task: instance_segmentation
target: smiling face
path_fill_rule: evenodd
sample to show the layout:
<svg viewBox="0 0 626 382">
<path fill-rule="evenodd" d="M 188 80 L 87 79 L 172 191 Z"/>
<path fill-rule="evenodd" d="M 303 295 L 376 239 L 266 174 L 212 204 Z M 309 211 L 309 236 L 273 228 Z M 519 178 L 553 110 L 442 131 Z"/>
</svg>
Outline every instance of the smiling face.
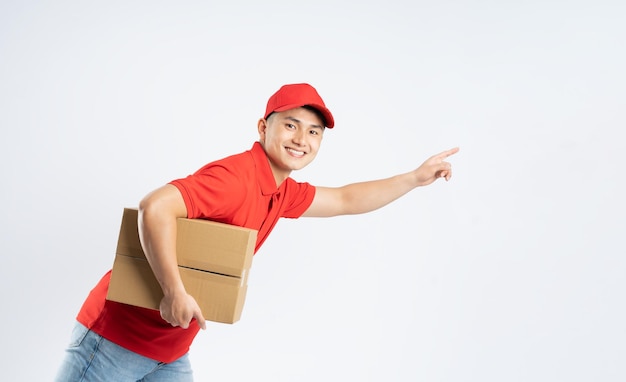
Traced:
<svg viewBox="0 0 626 382">
<path fill-rule="evenodd" d="M 291 171 L 302 169 L 315 158 L 319 150 L 324 131 L 324 122 L 314 111 L 301 107 L 280 112 L 276 112 L 269 116 L 267 120 L 261 118 L 258 123 L 259 140 L 268 157 L 277 185 L 279 185 L 290 175 Z"/>
</svg>

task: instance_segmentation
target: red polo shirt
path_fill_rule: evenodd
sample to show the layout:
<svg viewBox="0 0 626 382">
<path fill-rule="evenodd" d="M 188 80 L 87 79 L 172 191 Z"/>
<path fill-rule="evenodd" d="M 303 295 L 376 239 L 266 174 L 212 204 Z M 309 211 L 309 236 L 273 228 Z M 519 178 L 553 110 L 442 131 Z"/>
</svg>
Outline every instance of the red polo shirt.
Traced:
<svg viewBox="0 0 626 382">
<path fill-rule="evenodd" d="M 315 193 L 315 188 L 307 183 L 298 183 L 289 177 L 277 188 L 267 157 L 261 145 L 256 141 L 250 150 L 207 164 L 191 176 L 170 182 L 180 190 L 187 208 L 188 218 L 203 218 L 258 230 L 255 252 L 259 249 L 280 217 L 299 218 L 311 204 Z M 172 362 L 187 353 L 199 327 L 194 320 L 188 329 L 174 328 L 162 319 L 159 311 L 141 308 L 106 300 L 110 276 L 110 270 L 102 278 L 88 296 L 76 319 L 87 327 L 111 341 L 138 354 L 163 362 Z"/>
</svg>

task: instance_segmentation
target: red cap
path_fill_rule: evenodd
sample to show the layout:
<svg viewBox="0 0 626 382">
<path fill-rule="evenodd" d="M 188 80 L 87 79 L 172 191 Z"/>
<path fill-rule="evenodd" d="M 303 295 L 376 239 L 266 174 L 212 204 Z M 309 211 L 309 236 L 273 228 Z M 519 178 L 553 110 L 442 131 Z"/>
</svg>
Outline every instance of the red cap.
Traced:
<svg viewBox="0 0 626 382">
<path fill-rule="evenodd" d="M 267 118 L 271 113 L 284 111 L 304 106 L 310 106 L 317 110 L 323 116 L 326 127 L 330 128 L 334 128 L 334 119 L 331 113 L 326 107 L 322 99 L 314 87 L 304 82 L 299 84 L 289 84 L 283 86 L 269 98 L 264 118 Z"/>
</svg>

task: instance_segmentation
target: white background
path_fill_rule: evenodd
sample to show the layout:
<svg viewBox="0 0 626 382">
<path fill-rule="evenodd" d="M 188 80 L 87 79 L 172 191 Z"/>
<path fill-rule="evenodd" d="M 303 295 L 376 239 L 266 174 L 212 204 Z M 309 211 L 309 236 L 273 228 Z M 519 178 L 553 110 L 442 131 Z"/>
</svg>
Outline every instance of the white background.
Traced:
<svg viewBox="0 0 626 382">
<path fill-rule="evenodd" d="M 336 117 L 336 128 L 326 132 L 318 160 L 292 177 L 318 185 L 333 186 L 411 171 L 430 155 L 458 145 L 462 149 L 452 160 L 454 179 L 417 190 L 381 210 L 362 216 L 282 221 L 255 258 L 242 320 L 233 325 L 211 323 L 197 338 L 190 353 L 197 381 L 626 381 L 625 236 L 624 138 L 626 94 L 626 3 L 619 1 L 276 1 L 127 1 L 5 1 L 0 2 L 0 212 L 2 381 L 43 381 L 53 379 L 79 308 L 90 289 L 111 266 L 123 207 L 135 207 L 145 194 L 170 180 L 188 175 L 209 161 L 248 149 L 257 138 L 256 125 L 268 97 L 284 83 L 309 82 L 317 88 Z"/>
</svg>

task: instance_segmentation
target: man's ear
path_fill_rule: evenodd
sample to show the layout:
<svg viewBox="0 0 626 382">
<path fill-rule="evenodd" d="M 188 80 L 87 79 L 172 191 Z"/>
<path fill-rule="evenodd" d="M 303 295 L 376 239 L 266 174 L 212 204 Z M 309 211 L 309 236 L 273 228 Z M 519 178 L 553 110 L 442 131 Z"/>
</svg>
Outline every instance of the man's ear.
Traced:
<svg viewBox="0 0 626 382">
<path fill-rule="evenodd" d="M 267 127 L 267 120 L 262 118 L 260 120 L 259 118 L 257 129 L 258 127 L 259 138 L 260 142 L 264 142 L 265 138 L 265 135 Z"/>
</svg>

